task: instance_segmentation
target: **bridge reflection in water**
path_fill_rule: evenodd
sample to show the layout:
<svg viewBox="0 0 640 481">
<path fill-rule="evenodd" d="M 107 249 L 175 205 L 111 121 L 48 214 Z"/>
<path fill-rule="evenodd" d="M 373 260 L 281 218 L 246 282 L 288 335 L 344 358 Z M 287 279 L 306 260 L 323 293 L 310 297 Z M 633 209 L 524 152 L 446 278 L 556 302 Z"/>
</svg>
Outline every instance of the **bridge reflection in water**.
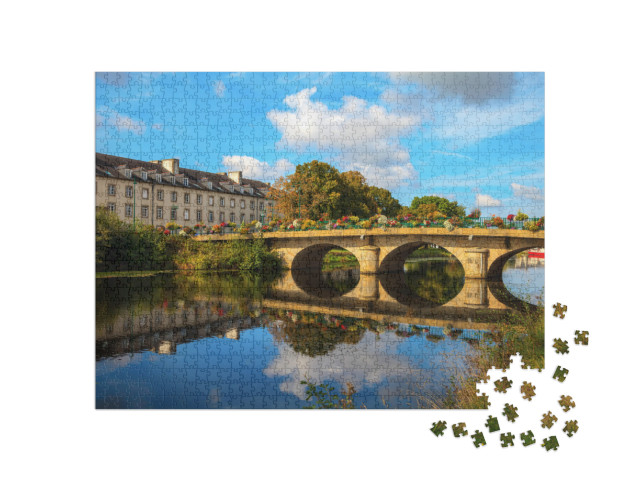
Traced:
<svg viewBox="0 0 640 481">
<path fill-rule="evenodd" d="M 136 352 L 149 351 L 159 354 L 175 354 L 177 345 L 200 339 L 216 337 L 237 340 L 243 331 L 267 326 L 278 320 L 281 311 L 304 313 L 391 325 L 422 326 L 460 330 L 489 330 L 507 311 L 524 309 L 528 304 L 510 294 L 502 282 L 491 282 L 484 279 L 467 279 L 454 297 L 443 304 L 438 304 L 417 294 L 409 285 L 405 273 L 399 272 L 376 275 L 361 275 L 354 269 L 329 273 L 297 271 L 288 271 L 251 299 L 242 296 L 244 287 L 240 285 L 232 288 L 231 294 L 198 285 L 197 280 L 208 277 L 192 276 L 191 281 L 197 286 L 184 292 L 161 285 L 162 298 L 133 302 L 128 296 L 123 298 L 119 307 L 116 298 L 106 299 L 110 315 L 98 312 L 98 322 L 96 328 L 96 355 L 98 359 Z M 118 289 L 117 285 L 131 281 L 126 279 L 111 279 L 109 283 L 102 281 L 107 292 L 132 293 L 132 286 Z M 141 297 L 154 288 L 145 284 L 159 283 L 150 279 L 138 279 Z M 167 300 L 166 290 L 175 291 L 175 298 Z"/>
</svg>

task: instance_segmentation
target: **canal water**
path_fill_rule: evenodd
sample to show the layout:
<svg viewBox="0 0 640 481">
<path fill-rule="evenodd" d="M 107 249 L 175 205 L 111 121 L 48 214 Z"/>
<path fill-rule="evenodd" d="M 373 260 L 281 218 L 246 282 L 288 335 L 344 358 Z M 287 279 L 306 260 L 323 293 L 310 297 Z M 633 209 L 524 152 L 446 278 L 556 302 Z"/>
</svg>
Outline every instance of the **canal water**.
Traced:
<svg viewBox="0 0 640 481">
<path fill-rule="evenodd" d="M 276 279 L 246 274 L 157 274 L 144 277 L 97 278 L 96 359 L 96 407 L 101 408 L 301 408 L 313 406 L 314 398 L 307 400 L 305 381 L 334 388 L 334 394 L 353 386 L 355 408 L 442 408 L 450 395 L 451 381 L 473 375 L 469 362 L 478 343 L 509 306 L 504 304 L 506 298 L 517 304 L 519 299 L 535 303 L 543 299 L 544 262 L 520 257 L 509 260 L 503 274 L 504 286 L 511 296 L 493 296 L 501 290 L 484 283 L 465 282 L 460 264 L 452 258 L 435 258 L 406 262 L 404 272 L 390 277 L 360 276 L 357 269 L 315 273 L 312 282 L 288 272 Z"/>
</svg>

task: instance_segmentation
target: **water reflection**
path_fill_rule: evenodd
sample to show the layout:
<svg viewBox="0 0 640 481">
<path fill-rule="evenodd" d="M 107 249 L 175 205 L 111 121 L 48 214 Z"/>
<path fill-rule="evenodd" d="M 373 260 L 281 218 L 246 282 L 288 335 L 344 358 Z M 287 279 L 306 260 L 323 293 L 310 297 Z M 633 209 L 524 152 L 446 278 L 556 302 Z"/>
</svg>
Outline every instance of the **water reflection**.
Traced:
<svg viewBox="0 0 640 481">
<path fill-rule="evenodd" d="M 421 269 L 408 268 L 406 286 L 410 296 L 422 302 L 402 304 L 385 289 L 382 278 L 341 272 L 321 277 L 324 287 L 314 295 L 300 289 L 290 272 L 275 280 L 248 275 L 200 275 L 162 274 L 144 278 L 97 279 L 96 360 L 96 406 L 103 408 L 285 408 L 306 406 L 302 381 L 327 382 L 341 389 L 348 381 L 356 387 L 356 405 L 370 408 L 423 406 L 446 397 L 446 384 L 452 375 L 465 375 L 470 369 L 465 360 L 479 339 L 486 335 L 508 307 L 499 301 L 488 284 L 468 282 L 461 285 L 454 267 L 443 264 L 433 279 L 446 275 L 450 284 L 441 290 L 420 278 Z M 323 297 L 322 290 L 328 286 L 344 295 Z"/>
</svg>

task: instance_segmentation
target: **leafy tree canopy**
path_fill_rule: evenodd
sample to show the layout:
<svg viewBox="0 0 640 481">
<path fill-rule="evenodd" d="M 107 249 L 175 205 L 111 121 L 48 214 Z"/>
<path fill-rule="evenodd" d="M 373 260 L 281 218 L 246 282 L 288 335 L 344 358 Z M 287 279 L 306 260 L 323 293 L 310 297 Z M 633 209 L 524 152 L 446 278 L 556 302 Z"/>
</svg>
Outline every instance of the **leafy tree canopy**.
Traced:
<svg viewBox="0 0 640 481">
<path fill-rule="evenodd" d="M 318 219 L 325 215 L 332 219 L 348 215 L 353 215 L 366 218 L 378 213 L 394 216 L 401 206 L 397 200 L 393 198 L 388 190 L 368 185 L 364 177 L 360 172 L 352 171 L 341 173 L 335 168 L 324 162 L 315 160 L 297 166 L 295 173 L 277 180 L 268 196 L 276 201 L 278 210 L 287 219 L 300 218 Z"/>
<path fill-rule="evenodd" d="M 412 211 L 418 212 L 424 210 L 428 212 L 432 212 L 434 208 L 430 204 L 434 205 L 436 211 L 441 213 L 448 217 L 452 217 L 456 216 L 461 217 L 465 217 L 465 207 L 459 204 L 455 201 L 451 201 L 443 197 L 433 196 L 429 196 L 415 197 L 412 202 L 410 207 Z M 421 208 L 422 205 L 430 205 L 427 208 L 423 207 Z"/>
</svg>

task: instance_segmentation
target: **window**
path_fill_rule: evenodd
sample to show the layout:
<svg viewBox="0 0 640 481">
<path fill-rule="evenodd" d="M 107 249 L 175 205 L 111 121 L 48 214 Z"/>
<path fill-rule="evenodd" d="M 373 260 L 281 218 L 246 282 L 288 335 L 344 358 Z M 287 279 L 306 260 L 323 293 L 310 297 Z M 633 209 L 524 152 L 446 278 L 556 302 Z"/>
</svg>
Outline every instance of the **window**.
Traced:
<svg viewBox="0 0 640 481">
<path fill-rule="evenodd" d="M 219 221 L 221 222 L 225 222 L 225 215 L 224 213 L 220 213 L 219 216 Z"/>
<path fill-rule="evenodd" d="M 170 219 L 173 220 L 177 220 L 177 208 L 172 208 L 170 214 Z"/>
<path fill-rule="evenodd" d="M 108 187 L 108 195 L 116 195 L 116 186 L 113 184 L 109 184 Z"/>
<path fill-rule="evenodd" d="M 130 204 L 126 204 L 125 207 L 125 216 L 127 217 L 131 217 L 133 214 L 133 206 Z"/>
<path fill-rule="evenodd" d="M 141 217 L 144 218 L 148 218 L 148 206 L 141 206 Z"/>
<path fill-rule="evenodd" d="M 183 180 L 183 182 L 184 186 L 188 186 L 189 184 L 188 178 L 185 177 Z"/>
<path fill-rule="evenodd" d="M 189 217 L 190 213 L 188 209 L 185 209 L 184 212 L 184 220 L 189 220 Z"/>
<path fill-rule="evenodd" d="M 240 193 L 244 193 L 244 188 L 242 187 L 238 188 L 240 189 Z"/>
<path fill-rule="evenodd" d="M 259 210 L 262 211 L 264 210 L 264 202 L 260 202 L 259 205 Z"/>
<path fill-rule="evenodd" d="M 158 190 L 157 193 L 157 200 L 159 201 L 163 201 L 164 195 L 163 190 Z"/>
<path fill-rule="evenodd" d="M 173 184 L 175 184 L 175 176 L 170 176 L 170 182 Z"/>
<path fill-rule="evenodd" d="M 156 181 L 157 183 L 161 183 L 162 181 L 162 175 L 160 174 L 156 174 Z"/>
<path fill-rule="evenodd" d="M 185 204 L 190 203 L 190 195 L 189 193 L 185 193 L 184 196 L 184 202 Z"/>
<path fill-rule="evenodd" d="M 133 187 L 131 186 L 127 186 L 126 189 L 125 193 L 126 197 L 133 197 Z"/>
<path fill-rule="evenodd" d="M 175 191 L 174 190 L 171 194 L 171 201 L 173 202 L 177 202 L 177 192 Z"/>
<path fill-rule="evenodd" d="M 243 223 L 245 222 L 245 215 L 243 212 L 240 216 L 240 222 Z"/>
<path fill-rule="evenodd" d="M 149 197 L 149 189 L 145 188 L 143 188 L 142 191 L 142 198 L 144 199 L 148 199 Z"/>
<path fill-rule="evenodd" d="M 115 212 L 116 210 L 116 204 L 114 203 L 108 203 L 107 207 L 110 212 Z"/>
<path fill-rule="evenodd" d="M 207 185 L 210 190 L 213 188 L 212 182 L 207 182 Z"/>
<path fill-rule="evenodd" d="M 144 181 L 147 181 L 148 177 L 147 176 L 147 172 L 141 172 L 141 176 Z"/>
<path fill-rule="evenodd" d="M 212 211 L 208 211 L 208 222 L 212 223 L 213 221 L 214 223 L 214 213 Z"/>
<path fill-rule="evenodd" d="M 230 213 L 230 222 L 235 222 L 235 215 L 234 213 Z"/>
<path fill-rule="evenodd" d="M 245 207 L 245 201 L 243 198 L 240 202 L 240 206 L 243 210 Z"/>
<path fill-rule="evenodd" d="M 231 199 L 230 202 L 230 207 L 233 208 L 235 207 L 235 199 Z"/>
<path fill-rule="evenodd" d="M 202 203 L 202 195 L 197 195 L 197 204 L 201 205 Z"/>
<path fill-rule="evenodd" d="M 127 178 L 131 178 L 132 174 L 132 173 L 131 169 L 125 169 L 125 175 Z"/>
<path fill-rule="evenodd" d="M 163 219 L 163 207 L 157 207 L 156 212 L 156 218 L 159 219 Z"/>
<path fill-rule="evenodd" d="M 219 205 L 222 207 L 224 207 L 225 203 L 225 200 L 222 196 L 219 200 Z"/>
<path fill-rule="evenodd" d="M 211 206 L 215 205 L 214 204 L 214 198 L 213 196 L 209 196 L 208 199 L 208 204 Z"/>
<path fill-rule="evenodd" d="M 251 210 L 255 209 L 255 201 L 251 200 L 250 203 L 250 208 Z"/>
<path fill-rule="evenodd" d="M 250 222 L 253 222 L 255 220 L 255 216 L 254 214 L 250 214 Z"/>
<path fill-rule="evenodd" d="M 202 212 L 201 210 L 197 210 L 196 213 L 196 219 L 197 221 L 201 221 L 202 219 Z"/>
</svg>

